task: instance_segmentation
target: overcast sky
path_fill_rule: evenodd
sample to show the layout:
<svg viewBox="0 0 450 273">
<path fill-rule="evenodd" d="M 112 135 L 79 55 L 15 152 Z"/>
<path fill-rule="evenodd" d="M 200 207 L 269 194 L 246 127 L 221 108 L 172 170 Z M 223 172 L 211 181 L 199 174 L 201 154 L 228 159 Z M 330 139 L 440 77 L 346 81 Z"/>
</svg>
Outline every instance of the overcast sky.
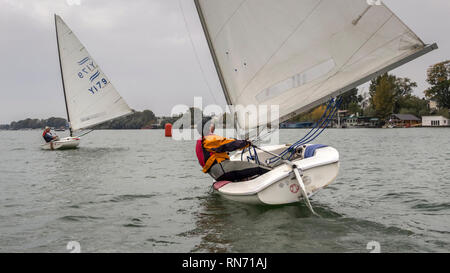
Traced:
<svg viewBox="0 0 450 273">
<path fill-rule="evenodd" d="M 139 110 L 150 109 L 158 115 L 168 115 L 175 104 L 193 105 L 193 96 L 202 96 L 205 104 L 214 103 L 222 105 L 225 103 L 192 0 L 0 0 L 0 124 L 29 117 L 36 118 L 47 118 L 53 116 L 65 117 L 65 108 L 58 62 L 53 13 L 59 14 L 79 38 L 119 92 L 133 109 Z M 427 66 L 450 58 L 450 0 L 384 0 L 386 4 L 427 43 L 437 42 L 440 49 L 424 56 L 394 71 L 396 75 L 410 78 L 418 82 L 419 87 L 414 91 L 416 95 L 423 96 L 423 90 L 427 88 L 426 77 Z M 79 1 L 80 5 L 70 5 Z"/>
</svg>

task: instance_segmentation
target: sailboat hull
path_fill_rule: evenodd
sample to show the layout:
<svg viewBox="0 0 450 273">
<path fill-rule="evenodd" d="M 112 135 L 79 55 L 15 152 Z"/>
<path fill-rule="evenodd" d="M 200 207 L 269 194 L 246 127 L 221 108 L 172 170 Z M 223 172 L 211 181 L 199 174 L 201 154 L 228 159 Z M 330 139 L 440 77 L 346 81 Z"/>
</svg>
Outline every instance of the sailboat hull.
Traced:
<svg viewBox="0 0 450 273">
<path fill-rule="evenodd" d="M 44 150 L 60 150 L 75 149 L 79 146 L 80 142 L 80 138 L 76 137 L 66 137 L 68 138 L 63 138 L 57 141 L 55 141 L 43 144 L 41 147 Z"/>
<path fill-rule="evenodd" d="M 235 201 L 252 204 L 280 205 L 293 203 L 301 201 L 302 197 L 299 183 L 296 178 L 291 166 L 286 164 L 282 164 L 271 171 L 252 180 L 243 182 L 227 182 L 221 181 L 214 184 L 215 192 L 228 199 Z M 308 196 L 312 195 L 331 184 L 337 177 L 339 170 L 339 154 L 337 150 L 331 147 L 326 147 L 317 150 L 313 157 L 293 161 L 294 164 L 303 171 L 303 181 L 305 185 Z M 284 145 L 264 148 L 268 150 L 276 152 L 285 147 Z M 231 160 L 240 160 L 240 153 L 231 158 Z M 261 161 L 265 158 L 263 154 L 258 154 Z"/>
</svg>

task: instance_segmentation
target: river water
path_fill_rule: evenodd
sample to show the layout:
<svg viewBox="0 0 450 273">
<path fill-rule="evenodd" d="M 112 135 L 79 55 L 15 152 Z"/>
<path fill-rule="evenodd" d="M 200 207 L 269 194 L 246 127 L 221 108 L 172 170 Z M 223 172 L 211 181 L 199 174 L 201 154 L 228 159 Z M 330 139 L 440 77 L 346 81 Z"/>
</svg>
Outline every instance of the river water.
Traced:
<svg viewBox="0 0 450 273">
<path fill-rule="evenodd" d="M 379 242 L 382 252 L 450 252 L 450 129 L 329 129 L 316 141 L 336 147 L 340 152 L 341 166 L 338 178 L 332 185 L 314 196 L 312 204 L 321 217 L 312 216 L 303 204 L 274 207 L 248 205 L 232 202 L 210 193 L 211 179 L 202 173 L 195 157 L 193 141 L 178 142 L 163 136 L 163 130 L 96 131 L 84 137 L 79 149 L 67 151 L 43 151 L 38 147 L 42 143 L 40 131 L 0 131 L 0 252 L 69 252 L 66 248 L 69 241 L 78 241 L 83 252 L 369 252 L 366 245 L 371 241 Z M 280 136 L 282 143 L 293 142 L 305 134 L 307 130 L 282 130 Z"/>
</svg>

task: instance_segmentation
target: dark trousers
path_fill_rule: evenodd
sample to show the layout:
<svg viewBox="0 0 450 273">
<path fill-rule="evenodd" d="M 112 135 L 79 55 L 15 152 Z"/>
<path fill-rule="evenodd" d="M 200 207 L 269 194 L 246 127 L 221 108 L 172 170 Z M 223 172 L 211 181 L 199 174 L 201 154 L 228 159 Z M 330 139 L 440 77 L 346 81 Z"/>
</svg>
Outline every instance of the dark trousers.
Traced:
<svg viewBox="0 0 450 273">
<path fill-rule="evenodd" d="M 270 169 L 258 165 L 253 163 L 242 161 L 233 161 L 227 160 L 220 163 L 214 164 L 210 169 L 208 173 L 217 181 L 227 181 L 236 182 L 243 181 L 255 176 L 260 175 L 267 173 Z"/>
</svg>

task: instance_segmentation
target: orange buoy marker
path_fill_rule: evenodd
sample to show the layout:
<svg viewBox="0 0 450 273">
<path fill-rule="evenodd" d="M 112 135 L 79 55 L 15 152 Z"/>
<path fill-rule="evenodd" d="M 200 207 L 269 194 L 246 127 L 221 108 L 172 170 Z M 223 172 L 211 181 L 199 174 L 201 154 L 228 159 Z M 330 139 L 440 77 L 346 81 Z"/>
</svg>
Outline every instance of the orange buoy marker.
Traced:
<svg viewBox="0 0 450 273">
<path fill-rule="evenodd" d="M 172 124 L 170 123 L 166 123 L 165 126 L 165 137 L 172 137 Z"/>
</svg>

